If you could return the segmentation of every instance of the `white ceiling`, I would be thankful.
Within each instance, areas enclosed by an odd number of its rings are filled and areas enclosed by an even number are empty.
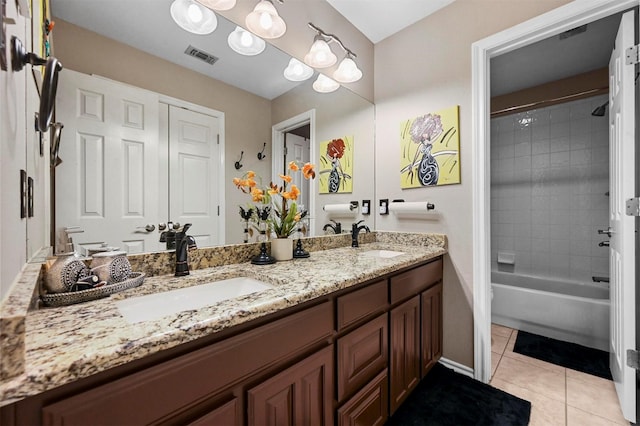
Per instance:
[[[444,7],[450,4],[455,0],[327,0],[337,11],[345,17],[361,32],[375,44]]]

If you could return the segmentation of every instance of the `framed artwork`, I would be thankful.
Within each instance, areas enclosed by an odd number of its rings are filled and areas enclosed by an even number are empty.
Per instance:
[[[339,138],[326,141],[319,144],[319,157],[320,161],[319,170],[319,190],[320,194],[338,193],[351,193],[353,189],[353,136],[346,136]]]
[[[401,161],[400,165],[401,189],[419,187],[436,186],[460,183],[459,122],[459,106],[456,106],[427,114],[401,122],[400,137]]]

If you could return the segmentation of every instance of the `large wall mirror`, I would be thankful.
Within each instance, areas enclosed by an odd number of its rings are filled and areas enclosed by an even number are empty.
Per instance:
[[[191,230],[201,246],[241,243],[244,238],[238,207],[251,200],[232,185],[232,178],[254,169],[266,182],[283,162],[294,158],[294,151],[315,163],[318,172],[329,173],[323,142],[346,138],[352,145],[351,171],[352,187],[350,192],[320,194],[319,179],[313,180],[309,189],[310,235],[322,235],[330,219],[341,223],[346,231],[352,222],[364,219],[373,230],[375,215],[362,215],[359,207],[351,213],[326,213],[324,205],[374,200],[374,105],[343,86],[333,93],[316,93],[311,86],[317,75],[300,84],[286,80],[282,74],[291,57],[267,43],[266,50],[255,56],[241,56],[229,47],[226,39],[237,26],[219,15],[217,29],[209,35],[193,35],[179,28],[170,17],[171,0],[112,0],[92,3],[85,0],[51,0],[55,21],[54,54],[63,63],[55,119],[63,124],[59,163],[55,170],[55,236],[60,243],[66,238],[65,227],[85,232],[70,234],[75,242],[89,248],[103,243],[135,253],[163,250],[166,246],[159,242],[158,224],[169,221],[195,223]],[[212,65],[187,53],[189,46],[217,58]]]

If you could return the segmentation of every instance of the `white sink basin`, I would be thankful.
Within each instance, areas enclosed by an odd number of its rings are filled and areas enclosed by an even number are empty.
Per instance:
[[[363,252],[361,254],[366,256],[384,258],[391,258],[405,254],[404,252],[395,251],[389,250],[371,250]]]
[[[243,296],[272,288],[272,285],[248,277],[237,277],[169,291],[121,300],[115,303],[122,316],[130,323],[135,323],[158,319],[166,316],[184,311],[197,309],[212,305],[222,301]]]

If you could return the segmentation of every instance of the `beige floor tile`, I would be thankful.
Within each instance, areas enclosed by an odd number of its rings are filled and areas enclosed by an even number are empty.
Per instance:
[[[513,350],[517,336],[517,330],[514,330],[514,331],[511,335],[507,344],[506,351],[513,351]]]
[[[612,421],[581,410],[577,408],[571,406],[567,406],[567,426],[612,426]]]
[[[491,353],[491,377],[493,377],[498,366],[500,361],[501,357],[500,355],[495,353]]]
[[[581,381],[587,384],[595,386],[610,386],[613,382],[610,380],[589,374],[567,368],[567,378],[570,378]]]
[[[511,328],[497,324],[496,324],[491,323],[491,331],[492,335],[498,335],[509,338],[514,330]]]
[[[519,386],[529,390],[546,396],[550,398],[564,403],[566,401],[565,394],[565,372],[556,372],[525,362],[515,359],[503,356],[494,376],[494,379],[502,380]]]
[[[541,394],[511,383],[498,379],[492,380],[491,385],[513,395],[531,402],[531,414],[529,426],[556,426],[565,426],[565,403],[555,400]]]
[[[503,354],[507,345],[509,338],[504,336],[498,335],[492,335],[491,338],[491,351],[492,353]]]
[[[588,413],[596,415],[617,423],[625,424],[625,420],[622,414],[613,382],[604,380],[595,385],[572,377],[567,377],[567,405],[577,408]]]

